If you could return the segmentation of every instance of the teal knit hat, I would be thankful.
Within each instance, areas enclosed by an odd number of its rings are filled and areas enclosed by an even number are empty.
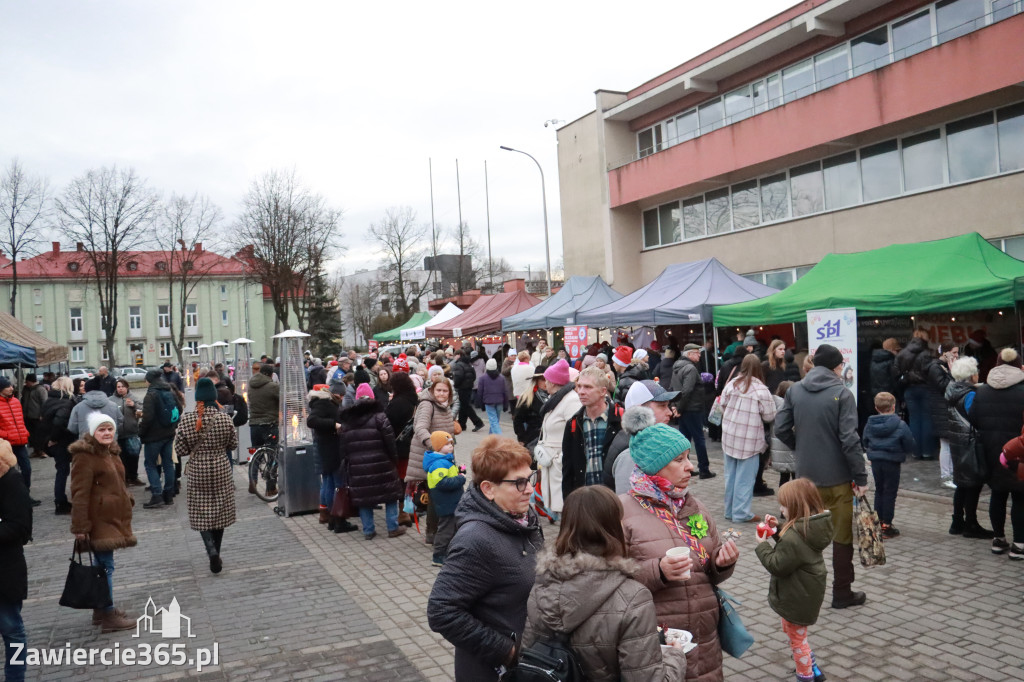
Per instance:
[[[677,430],[664,424],[655,424],[638,432],[629,439],[629,452],[634,461],[643,473],[650,475],[656,474],[674,459],[691,448],[690,441]]]
[[[217,392],[215,386],[210,378],[204,377],[198,380],[196,384],[195,397],[196,402],[215,402],[217,399]]]

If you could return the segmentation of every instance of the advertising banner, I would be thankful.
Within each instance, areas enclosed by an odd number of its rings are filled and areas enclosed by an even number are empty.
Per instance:
[[[857,325],[856,310],[852,308],[835,309],[809,310],[807,316],[809,347],[812,356],[820,345],[827,344],[835,347],[843,354],[843,363],[840,377],[847,388],[857,397]]]
[[[588,326],[566,326],[564,329],[564,340],[565,348],[570,358],[573,362],[579,359],[586,350],[587,344],[588,330]]]

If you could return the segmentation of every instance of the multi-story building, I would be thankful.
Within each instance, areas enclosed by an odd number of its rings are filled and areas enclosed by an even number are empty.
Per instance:
[[[777,288],[787,286],[830,252],[855,252],[899,242],[916,242],[976,231],[1013,255],[1024,259],[1024,14],[1021,0],[807,0],[627,92],[597,91],[596,110],[558,130],[559,173],[566,274],[599,274],[624,293],[651,281],[666,265],[715,256],[735,271]]]
[[[50,251],[19,261],[16,317],[33,330],[68,347],[71,367],[111,364],[104,346],[105,332],[95,282],[89,275],[92,267],[79,246],[75,251],[64,251],[56,241]],[[200,244],[194,252],[192,268],[202,275],[185,304],[185,358],[199,358],[198,345],[244,337],[255,340],[251,350],[256,356],[273,349],[274,315],[262,286],[247,279],[243,261],[203,250]],[[170,337],[177,332],[178,302],[176,293],[172,304],[168,271],[170,256],[164,251],[141,251],[130,253],[118,281],[118,325],[114,363],[121,365],[137,364],[154,365],[176,357]],[[12,273],[9,259],[0,264],[0,294],[6,302],[10,297]],[[227,355],[231,357],[234,349],[229,347]]]

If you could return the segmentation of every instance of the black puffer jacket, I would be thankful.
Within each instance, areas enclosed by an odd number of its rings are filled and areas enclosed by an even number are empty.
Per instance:
[[[412,398],[399,394],[395,394],[387,405],[386,414],[391,424],[393,432],[397,437],[412,419],[415,413],[418,398],[413,394]],[[400,442],[396,441],[397,460],[408,460],[412,441],[412,437]]]
[[[888,350],[876,348],[872,351],[870,365],[871,395],[876,395],[881,392],[896,393],[896,386],[893,371],[896,356]]]
[[[350,493],[353,505],[359,507],[368,507],[395,501],[402,497],[403,490],[395,466],[397,458],[394,433],[381,405],[375,399],[361,399],[352,406],[341,411],[339,418],[342,428],[340,436],[340,449],[347,461]]]
[[[928,389],[930,411],[935,437],[948,440],[950,436],[950,430],[948,410],[948,403],[945,396],[947,386],[952,382],[952,377],[946,363],[941,358],[931,360],[927,366],[926,375],[926,385]]]
[[[1019,481],[998,461],[1004,445],[1010,440],[1019,436],[1024,425],[1024,371],[1009,365],[1000,365],[990,370],[986,383],[979,386],[968,414],[969,421],[977,428],[990,473],[989,485],[994,490],[1005,490],[1024,491],[1024,482]]]
[[[537,439],[540,433],[542,424],[541,412],[548,397],[545,391],[534,388],[532,401],[529,406],[518,404],[513,422],[513,428],[516,436],[520,443],[526,445]]]
[[[67,396],[56,390],[51,390],[42,410],[41,430],[45,432],[47,440],[56,442],[65,448],[77,439],[77,434],[73,434],[67,429],[71,412],[76,404],[74,398]]]
[[[471,485],[463,496],[455,513],[458,530],[450,544],[444,565],[437,576],[428,601],[427,615],[430,628],[455,645],[455,681],[460,682],[481,682],[497,680],[496,667],[507,661],[513,644],[521,641],[527,614],[527,600],[535,581],[536,553],[544,547],[543,534],[536,513],[530,507],[525,527],[486,498],[476,485]]]
[[[893,374],[897,386],[902,388],[926,383],[928,364],[933,358],[926,342],[919,338],[914,338],[897,354],[893,367]]]
[[[677,402],[679,412],[698,412],[704,410],[704,389],[700,377],[700,368],[687,357],[683,356],[676,361],[672,370],[669,391],[680,391]]]
[[[616,399],[620,402],[624,402],[627,393],[629,389],[635,382],[649,379],[650,377],[646,366],[641,363],[632,364],[625,368],[619,377],[616,395]]]
[[[960,455],[966,448],[974,447],[973,428],[967,418],[966,397],[976,390],[976,385],[968,381],[951,381],[946,388],[948,435],[954,468],[954,482],[958,485],[964,485],[969,486],[978,485],[977,481],[961,479],[957,464],[961,459]]]
[[[472,390],[476,381],[476,371],[470,359],[460,355],[452,370],[453,385],[456,390]]]
[[[333,474],[341,466],[340,441],[336,428],[339,416],[339,404],[332,399],[332,394],[326,390],[319,391],[310,391],[308,395],[309,405],[309,413],[306,424],[312,431],[318,454],[321,460],[321,474],[326,475]]]
[[[168,400],[174,402],[174,397],[171,393],[171,386],[162,378],[157,378],[150,384],[143,401],[143,415],[139,424],[139,435],[142,443],[151,443],[175,438],[176,424],[166,425],[161,424],[158,416],[161,409],[161,400]]]
[[[27,569],[23,547],[32,538],[32,511],[28,491],[19,472],[15,469],[16,459],[9,445],[3,442],[0,454],[0,602],[8,604],[24,601],[28,597],[27,582]]]

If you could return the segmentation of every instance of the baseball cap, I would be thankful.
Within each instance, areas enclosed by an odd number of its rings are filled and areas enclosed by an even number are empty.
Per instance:
[[[644,380],[636,382],[630,387],[624,401],[626,409],[652,401],[661,402],[668,402],[673,400],[678,397],[680,391],[667,391],[656,382],[652,380]]]

